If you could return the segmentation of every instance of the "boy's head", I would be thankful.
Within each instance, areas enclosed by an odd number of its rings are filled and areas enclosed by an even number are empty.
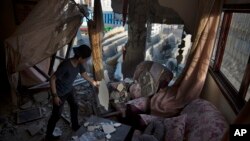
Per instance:
[[[74,54],[74,58],[82,60],[85,60],[91,56],[91,50],[89,46],[85,45],[80,45],[79,47],[75,48],[73,48],[75,56]]]

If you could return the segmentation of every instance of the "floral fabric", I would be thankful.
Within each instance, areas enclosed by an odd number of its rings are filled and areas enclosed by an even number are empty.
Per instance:
[[[139,97],[141,98],[134,99],[127,102],[127,103],[128,106],[132,106],[143,112],[144,112],[148,111],[149,107],[149,98],[147,97]]]
[[[141,87],[139,83],[135,83],[131,85],[129,89],[129,94],[132,99],[135,99],[141,97]]]
[[[205,100],[200,99],[196,99],[189,104],[182,110],[181,114],[187,114],[186,127],[186,138],[191,141],[217,141],[221,140],[222,137],[228,125],[227,125],[226,121],[222,115],[216,108],[216,107],[209,102]]]
[[[185,127],[186,123],[186,119],[187,115],[185,114],[175,117],[169,118],[164,119],[165,131],[165,141],[183,141],[184,139]]]
[[[147,125],[151,122],[155,120],[160,120],[164,118],[152,115],[145,114],[141,114],[139,115],[144,124]]]

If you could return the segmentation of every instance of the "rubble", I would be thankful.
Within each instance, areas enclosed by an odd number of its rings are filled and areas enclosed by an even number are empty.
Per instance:
[[[31,136],[33,136],[37,134],[43,127],[44,126],[43,123],[40,122],[37,124],[29,126],[27,130]]]
[[[62,134],[62,130],[60,128],[56,127],[55,128],[53,134],[55,136],[61,136]]]
[[[6,120],[2,127],[0,133],[0,138],[2,138],[2,136],[9,135],[7,136],[12,136],[17,134],[17,129],[14,125],[7,121]]]
[[[41,108],[37,107],[39,108],[32,108],[25,110],[18,111],[16,115],[17,115],[17,123],[19,124],[34,120],[41,118],[42,118],[42,113]]]
[[[49,96],[48,93],[48,91],[42,91],[44,92],[40,92],[33,95],[34,101],[39,103],[45,101],[47,101]]]
[[[28,101],[28,102],[20,106],[20,108],[24,110],[32,107],[33,104],[32,101]]]

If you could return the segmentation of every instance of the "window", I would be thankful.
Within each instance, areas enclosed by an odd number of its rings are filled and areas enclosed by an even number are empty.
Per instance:
[[[184,29],[184,25],[180,24],[172,24],[170,25],[166,24],[151,23],[147,24],[147,32],[146,51],[145,60],[148,60],[157,62],[163,65],[172,71],[174,75],[174,77],[171,83],[172,85],[174,82],[179,76],[182,72],[187,60],[192,43],[191,40],[191,34],[187,34],[185,30]]]
[[[215,78],[219,84],[226,95],[238,108],[236,111],[239,111],[250,96],[250,90],[249,86],[250,78],[250,32],[250,9],[246,9],[246,5],[226,5],[223,11],[221,23],[218,31],[217,42],[216,41],[217,46],[214,51],[213,56],[211,62]]]

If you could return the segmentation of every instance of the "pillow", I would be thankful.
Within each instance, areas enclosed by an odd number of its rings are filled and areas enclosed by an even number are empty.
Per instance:
[[[133,136],[132,141],[160,141],[156,139],[158,138],[155,138],[153,135],[143,134],[141,135]]]
[[[145,114],[141,114],[139,115],[142,123],[146,125],[147,125],[153,121],[157,120],[161,120],[163,118],[158,116]]]
[[[141,87],[139,83],[135,83],[131,85],[129,89],[129,93],[131,98],[134,99],[141,97]]]
[[[187,138],[190,140],[214,141],[222,140],[221,139],[224,133],[228,127],[228,125],[225,119],[219,110],[210,102],[206,100],[202,99],[196,99],[191,102],[182,110],[181,114],[188,114],[186,121],[186,126]]]
[[[138,79],[138,81],[141,87],[141,95],[146,97],[149,96],[153,95],[156,91],[156,89],[154,81],[152,76],[150,72],[146,71],[143,71],[140,75]]]
[[[128,108],[129,106],[131,110],[132,108],[134,113],[135,112],[138,113],[138,112],[135,111],[142,111],[140,112],[139,113],[143,112],[144,113],[148,111],[149,109],[149,99],[146,97],[141,97],[136,99],[131,100],[126,103]]]
[[[182,141],[184,140],[185,128],[187,115],[185,114],[175,117],[169,118],[164,119],[165,131],[165,141]]]
[[[157,140],[158,141],[163,141],[165,133],[165,128],[162,120],[155,120],[151,122],[150,123],[146,128],[147,129],[145,129],[143,134],[153,135],[153,138],[154,136]]]

